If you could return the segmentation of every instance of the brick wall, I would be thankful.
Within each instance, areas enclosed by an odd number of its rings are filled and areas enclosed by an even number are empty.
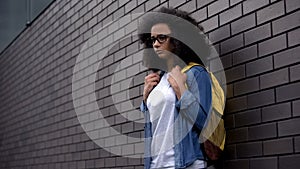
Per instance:
[[[214,44],[221,57],[227,78],[227,98],[225,122],[228,133],[225,155],[222,164],[223,168],[262,169],[268,168],[277,169],[296,169],[300,164],[300,59],[299,55],[300,51],[300,1],[296,0],[216,0],[192,0],[188,1],[168,0],[116,0],[57,0],[27,28],[19,36],[0,56],[0,168],[57,168],[143,168],[143,158],[129,158],[133,155],[143,155],[143,142],[137,140],[143,135],[142,115],[135,114],[141,100],[143,77],[147,74],[141,64],[141,45],[137,42],[135,17],[119,21],[119,18],[135,13],[150,11],[161,6],[170,6],[189,11],[194,18],[203,25],[210,39]],[[80,78],[73,80],[76,66],[83,71]],[[125,137],[119,139],[113,135],[112,128]],[[95,90],[96,104],[89,104],[94,99],[89,94]],[[100,55],[98,50],[107,46],[107,53]],[[85,43],[92,46],[91,50],[84,50]],[[103,118],[111,127],[104,126]],[[102,116],[94,109],[98,106]],[[94,88],[88,87],[95,82]],[[125,37],[118,40],[114,37]],[[117,24],[109,24],[117,20]],[[80,60],[79,56],[85,59]]]

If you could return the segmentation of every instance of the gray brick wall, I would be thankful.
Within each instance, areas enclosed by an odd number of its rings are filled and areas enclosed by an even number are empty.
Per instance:
[[[136,169],[143,168],[143,142],[136,140],[144,136],[142,120],[143,116],[135,111],[139,107],[143,88],[143,81],[146,71],[141,65],[141,47],[135,35],[137,23],[135,18],[121,20],[117,24],[112,22],[129,14],[150,11],[161,6],[170,6],[188,11],[203,27],[219,53],[224,66],[227,80],[227,102],[225,112],[225,124],[228,132],[224,157],[220,162],[220,168],[233,169],[263,169],[267,168],[278,169],[296,169],[300,164],[300,103],[300,44],[299,39],[300,31],[300,0],[186,0],[182,1],[174,0],[57,0],[15,39],[13,43],[0,54],[0,168],[60,169],[72,168],[113,168]],[[96,102],[104,118],[94,111],[96,105],[91,103],[93,97],[84,97],[86,93],[91,93],[95,90]],[[73,73],[76,66],[80,67],[83,78],[73,79]],[[107,45],[111,47],[105,56],[96,52]],[[112,129],[135,140],[130,140],[122,136],[113,137]],[[104,57],[99,64],[89,67],[86,65],[95,63],[99,57]],[[81,51],[86,43],[92,46],[92,50]],[[76,113],[75,108],[87,112],[82,114]],[[110,125],[111,129],[104,127],[104,120]],[[140,158],[131,158],[127,156],[138,154]],[[83,52],[84,59],[76,60]],[[88,88],[95,80],[95,88]],[[97,68],[96,76],[90,72]],[[74,100],[74,95],[82,99]],[[73,86],[73,80],[79,83]]]

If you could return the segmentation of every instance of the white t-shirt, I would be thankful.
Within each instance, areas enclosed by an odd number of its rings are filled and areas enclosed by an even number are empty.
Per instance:
[[[165,73],[162,77],[159,83],[152,91],[148,97],[147,101],[147,105],[150,115],[150,120],[152,124],[152,131],[153,137],[151,147],[151,154],[153,158],[151,165],[151,168],[168,168],[166,167],[174,168],[175,164],[175,155],[173,141],[173,130],[175,102],[175,94],[172,88],[167,80],[169,74]]]
[[[150,115],[150,120],[152,124],[152,133],[153,137],[151,145],[151,154],[153,158],[151,165],[151,169],[160,168],[171,169],[175,168],[175,155],[173,137],[173,131],[174,117],[176,96],[174,91],[168,81],[169,73],[165,73],[162,77],[159,83],[152,91],[148,97],[147,101],[147,105]],[[186,168],[190,169],[194,169],[205,168],[205,162],[201,160],[197,160],[190,166]]]

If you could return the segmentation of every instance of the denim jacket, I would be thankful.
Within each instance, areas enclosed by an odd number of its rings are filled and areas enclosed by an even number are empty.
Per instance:
[[[173,138],[174,136],[175,163],[175,169],[185,168],[193,164],[194,161],[198,159],[203,160],[207,159],[203,150],[203,145],[199,143],[199,136],[204,125],[208,114],[210,111],[212,99],[211,88],[211,81],[208,73],[203,67],[199,66],[194,66],[186,72],[187,76],[187,81],[186,81],[188,88],[183,94],[180,99],[181,100],[176,100],[175,108],[174,129]],[[151,154],[152,126],[150,119],[150,115],[146,105],[143,101],[139,109],[144,113],[145,119],[145,125],[144,129],[145,133],[145,154],[144,163],[145,169],[150,169],[152,159]]]

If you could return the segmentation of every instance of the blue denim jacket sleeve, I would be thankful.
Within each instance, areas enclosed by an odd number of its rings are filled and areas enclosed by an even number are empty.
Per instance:
[[[151,140],[152,136],[151,125],[149,112],[146,104],[143,100],[140,106],[140,110],[144,113],[145,119],[145,124],[144,128],[145,136],[144,144],[145,142],[144,151],[144,167],[145,169],[149,169],[152,160],[151,153]]]
[[[183,116],[184,117],[192,123],[194,123],[196,127],[200,130],[202,130],[206,120],[206,118],[210,110],[212,101],[211,85],[211,81],[208,73],[204,68],[199,66],[196,66],[191,68],[187,73],[186,71],[187,77],[187,82],[188,90],[185,91],[181,97],[176,103],[176,107]]]
[[[148,109],[146,104],[143,100],[140,106],[140,109],[144,114]]]

